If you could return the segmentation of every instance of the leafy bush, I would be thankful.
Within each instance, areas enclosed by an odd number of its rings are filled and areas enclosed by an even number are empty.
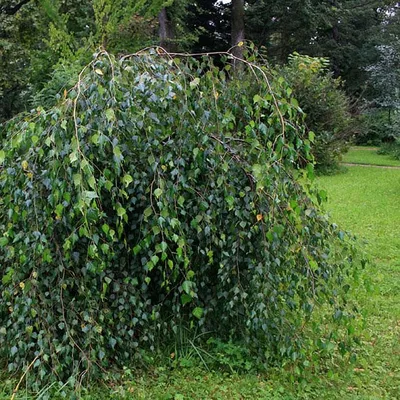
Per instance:
[[[393,142],[400,137],[399,122],[399,117],[397,113],[391,112],[389,118],[389,112],[381,109],[370,109],[359,116],[358,121],[360,132],[355,138],[357,144],[364,145],[374,145],[378,146],[383,143],[389,143]]]
[[[306,114],[305,122],[307,130],[315,133],[315,142],[312,148],[312,152],[315,158],[317,169],[325,169],[335,168],[342,153],[347,150],[347,142],[351,139],[352,133],[350,126],[351,119],[349,111],[349,101],[341,87],[340,79],[335,79],[328,70],[329,61],[324,58],[315,58],[294,53],[290,56],[288,65],[282,71],[293,91],[293,95],[298,101],[301,108]]]
[[[305,359],[311,339],[305,328],[315,308],[331,310],[334,320],[345,324],[351,317],[346,307],[347,277],[352,261],[350,247],[343,235],[319,210],[318,205],[327,195],[314,190],[310,183],[313,167],[309,140],[301,125],[301,115],[285,80],[278,76],[266,82],[267,71],[252,63],[237,79],[228,79],[229,64],[223,70],[213,66],[211,59],[172,59],[149,52],[116,61],[103,51],[80,73],[78,82],[55,108],[37,110],[29,117],[10,123],[4,147],[0,152],[0,276],[0,356],[8,360],[8,368],[12,373],[33,362],[34,386],[49,380],[81,379],[98,374],[112,365],[121,366],[142,357],[143,353],[174,341],[182,327],[208,333],[222,341],[233,340],[246,343],[251,354],[266,363]],[[314,331],[316,341],[330,334],[328,329]]]
[[[355,138],[355,143],[359,145],[372,145],[377,146],[381,144],[385,140],[387,136],[387,130],[386,126],[387,120],[386,116],[383,113],[374,111],[367,111],[358,116],[357,120],[359,127],[360,132]]]
[[[90,58],[86,52],[79,51],[68,59],[62,58],[52,67],[47,80],[40,88],[37,87],[32,96],[30,103],[34,109],[39,106],[46,108],[52,107],[62,99],[64,92],[71,88],[76,82],[76,78],[82,69],[90,60]]]
[[[395,159],[400,160],[400,140],[395,140],[397,141],[386,143],[384,143],[380,148],[379,147],[378,154],[383,154],[392,156]]]

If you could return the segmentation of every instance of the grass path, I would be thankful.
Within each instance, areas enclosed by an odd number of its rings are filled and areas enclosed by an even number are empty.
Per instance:
[[[392,166],[374,165],[370,164],[354,163],[341,163],[341,165],[346,166],[351,166],[349,167],[355,166],[362,167],[375,168],[394,169],[400,169],[400,166]]]

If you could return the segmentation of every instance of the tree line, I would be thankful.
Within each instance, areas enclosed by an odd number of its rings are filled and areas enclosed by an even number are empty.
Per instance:
[[[32,98],[46,85],[59,63],[83,65],[87,60],[84,54],[102,45],[109,51],[116,53],[129,53],[148,45],[160,45],[170,51],[204,52],[225,50],[245,40],[253,41],[256,46],[265,48],[268,61],[273,64],[285,64],[290,53],[297,52],[317,57],[328,57],[335,76],[343,79],[347,92],[356,98],[361,97],[376,101],[383,97],[388,85],[379,70],[385,67],[386,52],[382,46],[389,46],[392,51],[392,57],[398,58],[399,6],[397,2],[376,0],[296,0],[292,1],[270,0],[235,0],[228,2],[209,0],[142,0],[138,1],[120,0],[115,1],[107,0],[5,0],[0,3],[1,68],[0,72],[1,120],[7,119],[32,105]],[[242,49],[236,46],[233,51],[240,57]],[[397,85],[389,84],[391,89]]]

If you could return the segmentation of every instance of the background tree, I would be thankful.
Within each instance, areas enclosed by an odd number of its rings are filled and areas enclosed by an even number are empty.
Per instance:
[[[186,17],[187,25],[195,30],[197,39],[190,48],[195,52],[214,51],[223,51],[229,48],[231,43],[230,38],[231,33],[230,28],[231,23],[230,18],[230,13],[231,9],[229,4],[217,2],[214,0],[200,0],[193,2],[189,2],[188,7],[188,13]]]
[[[245,37],[245,27],[244,14],[245,16],[244,7],[244,0],[232,0],[231,23],[231,44],[233,47],[232,52],[235,56],[239,58],[243,58],[243,48]]]

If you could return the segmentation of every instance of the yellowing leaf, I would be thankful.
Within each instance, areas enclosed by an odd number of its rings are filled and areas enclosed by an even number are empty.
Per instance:
[[[22,161],[21,165],[23,170],[25,171],[28,170],[29,165],[27,161],[25,160],[23,161]]]
[[[95,71],[98,75],[102,76],[105,74],[99,69],[95,69]]]
[[[244,44],[244,42],[242,41],[237,44],[238,47],[242,47]]]
[[[256,218],[258,223],[260,221],[263,219],[263,215],[261,214],[257,214]]]

